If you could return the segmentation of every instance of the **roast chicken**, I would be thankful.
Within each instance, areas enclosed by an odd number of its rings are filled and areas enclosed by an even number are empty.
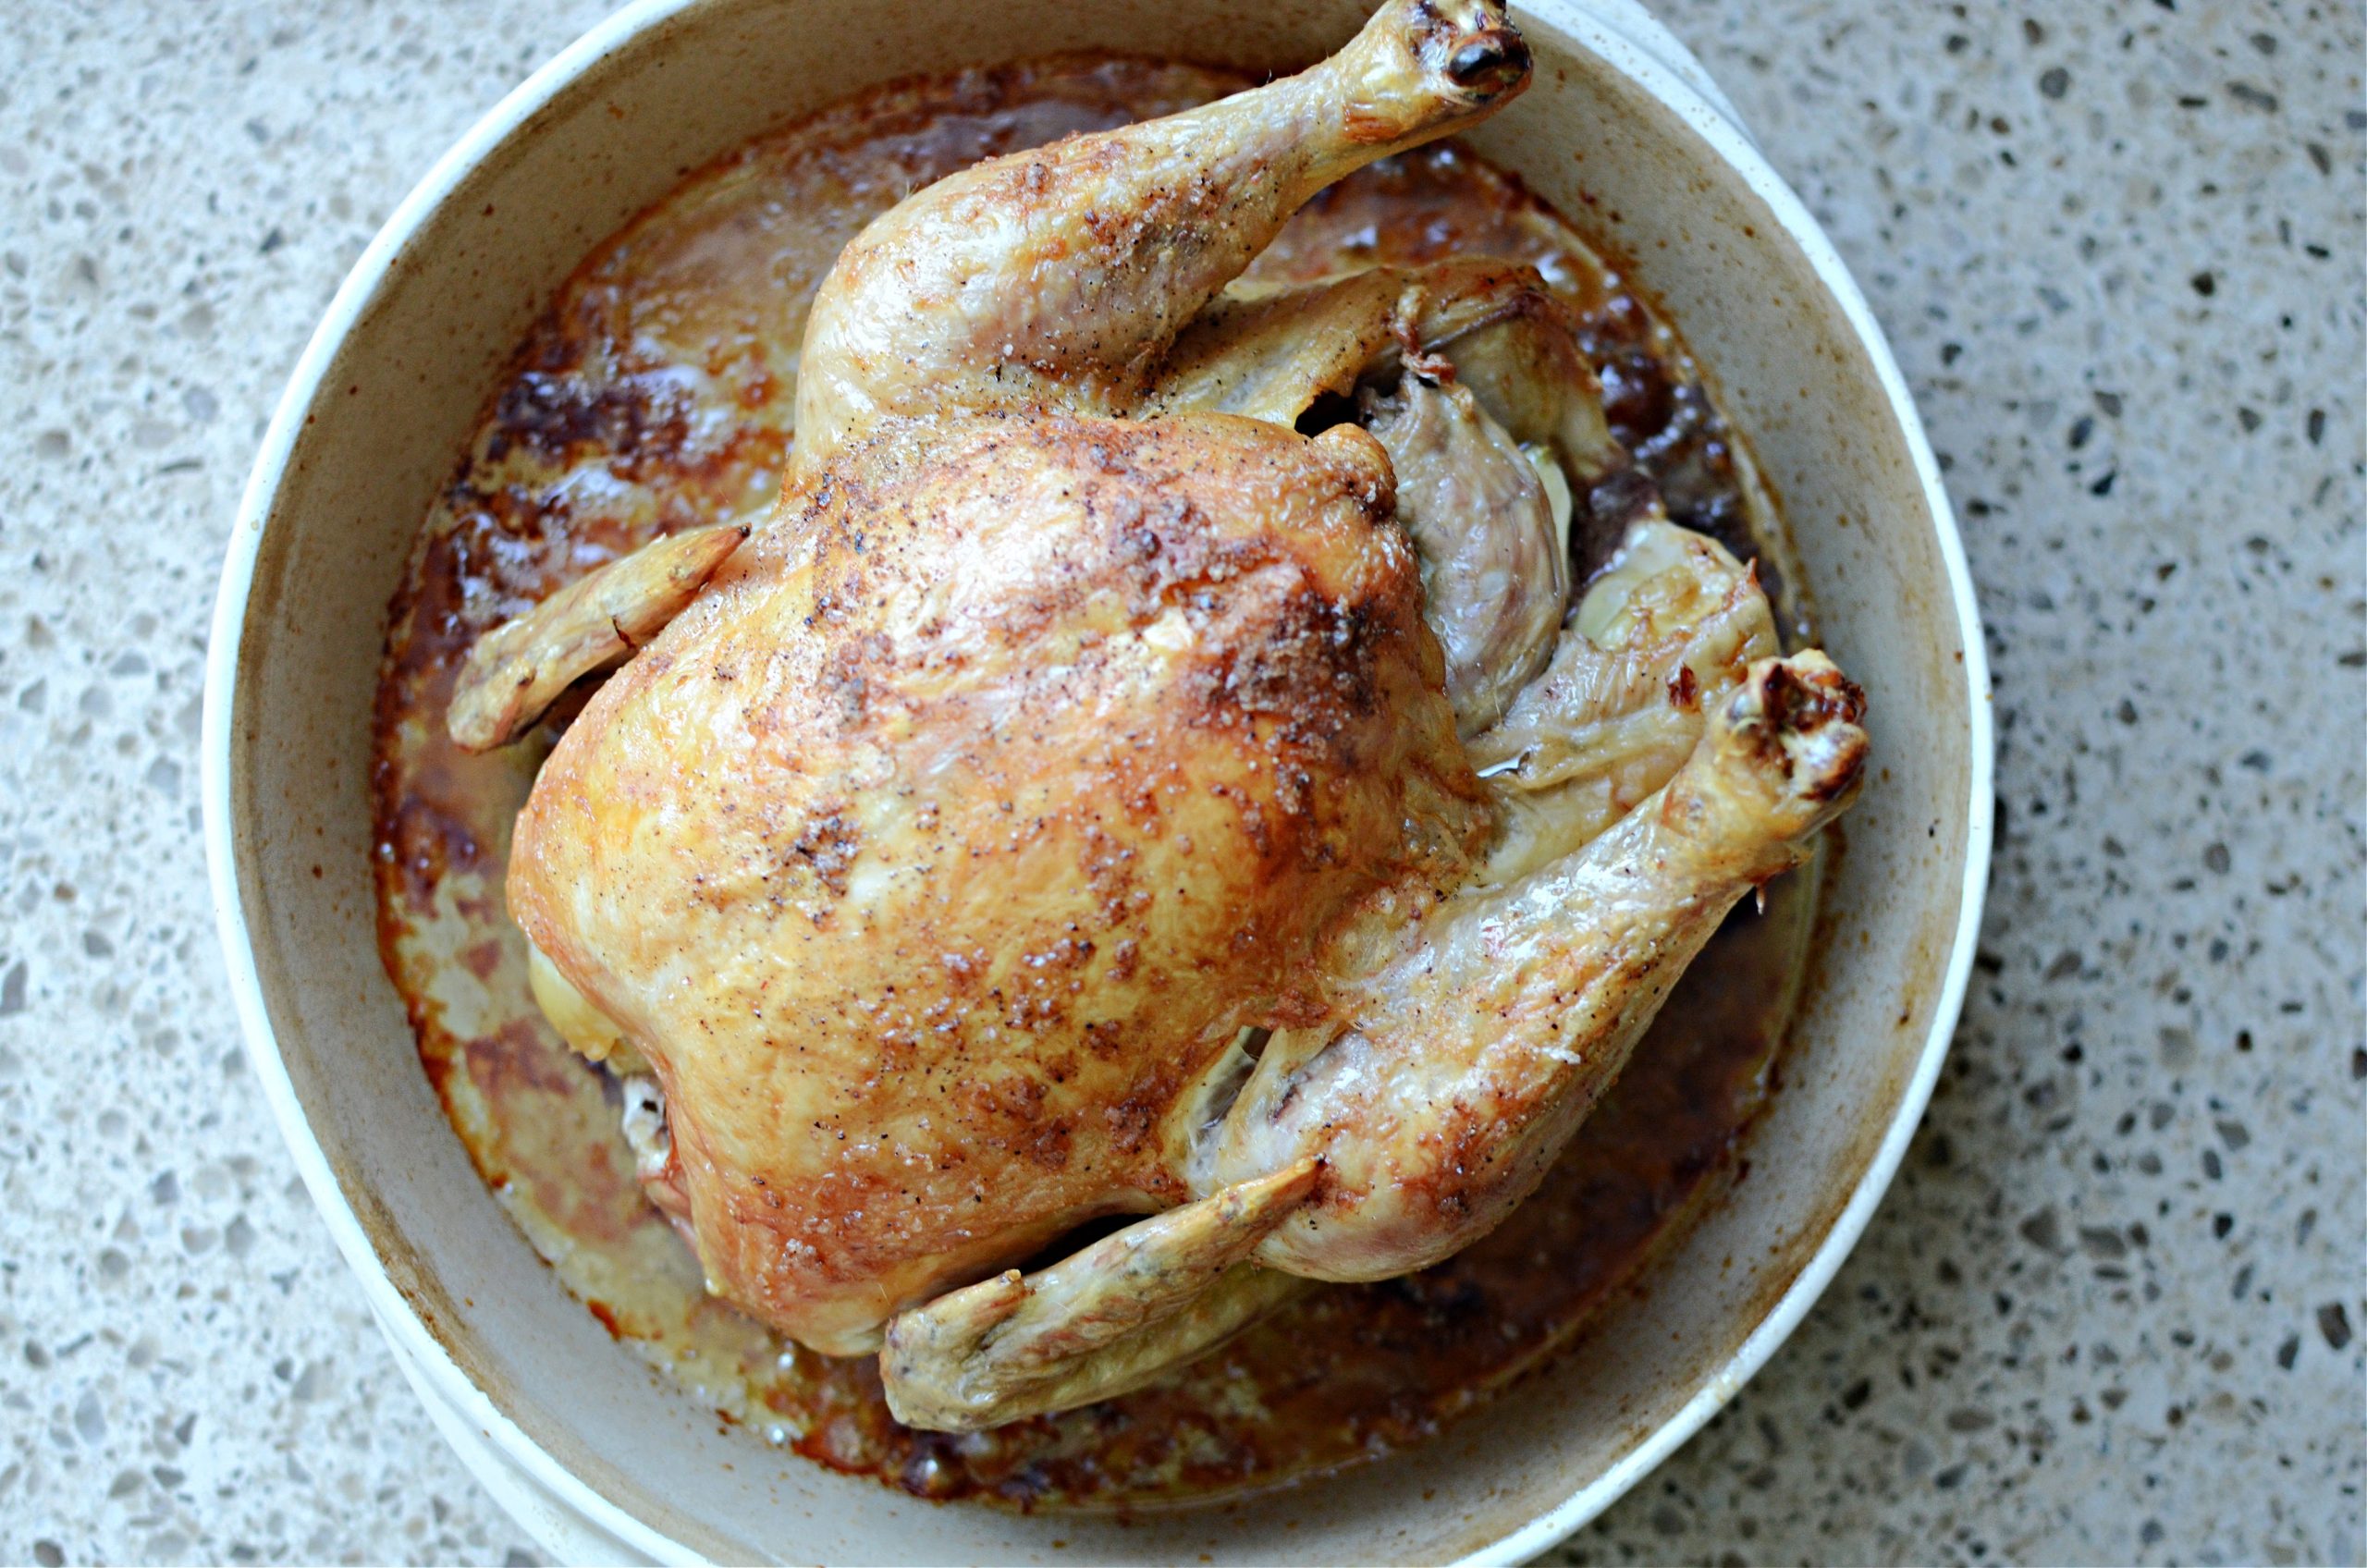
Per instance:
[[[817,1351],[878,1354],[891,1407],[914,1426],[972,1429],[1134,1388],[1318,1280],[1370,1280],[1425,1268],[1482,1235],[1537,1186],[1689,962],[1738,897],[1803,861],[1864,771],[1860,695],[1820,653],[1784,655],[1755,575],[1712,541],[1649,517],[1574,596],[1569,495],[1620,460],[1564,310],[1527,269],[1478,258],[1279,288],[1236,281],[1300,203],[1366,162],[1473,124],[1522,91],[1529,59],[1496,0],[1392,0],[1342,53],[1306,71],[1195,111],[988,162],[914,194],[848,245],[812,307],[798,382],[796,444],[778,508],[763,528],[668,538],[577,583],[479,644],[449,715],[464,745],[509,740],[571,685],[612,670],[558,740],[516,825],[507,887],[546,1011],[572,1044],[627,1077],[627,1121],[649,1194],[692,1238],[711,1291]]]

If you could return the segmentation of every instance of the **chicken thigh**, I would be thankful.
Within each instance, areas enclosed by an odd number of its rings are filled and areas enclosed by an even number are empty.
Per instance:
[[[850,244],[815,302],[802,363],[796,447],[778,510],[755,534],[623,561],[495,636],[463,679],[451,722],[474,745],[511,735],[571,676],[628,658],[561,737],[516,825],[508,888],[546,1012],[586,1054],[645,1064],[663,1094],[632,1100],[647,1191],[691,1235],[712,1291],[819,1351],[880,1354],[890,1405],[914,1425],[969,1429],[1117,1393],[1207,1348],[1313,1280],[1370,1280],[1426,1266],[1482,1234],[1533,1189],[1719,919],[1743,893],[1803,860],[1863,773],[1859,695],[1821,654],[1783,658],[1751,574],[1704,540],[1648,521],[1567,619],[1566,483],[1616,460],[1585,364],[1526,269],[1460,264],[1276,291],[1226,288],[1312,192],[1367,161],[1470,124],[1525,86],[1528,56],[1496,0],[1392,0],[1343,53],[1305,73],[1184,115],[994,160],[914,195]],[[1030,1275],[1014,1269],[1079,1225],[1146,1216]],[[1363,386],[1366,428],[1301,416]]]

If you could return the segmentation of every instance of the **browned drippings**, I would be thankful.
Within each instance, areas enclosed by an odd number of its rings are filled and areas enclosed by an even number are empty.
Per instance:
[[[983,157],[1187,106],[1243,85],[1230,74],[1119,59],[1069,56],[879,88],[763,139],[696,174],[589,257],[521,348],[423,535],[395,605],[375,718],[375,813],[382,954],[413,1019],[423,1064],[480,1170],[538,1249],[609,1331],[724,1415],[817,1461],[932,1497],[1110,1509],[1269,1486],[1417,1441],[1572,1341],[1589,1312],[1737,1168],[1736,1142],[1760,1105],[1803,949],[1814,891],[1808,877],[1785,878],[1764,916],[1739,913],[1706,952],[1543,1188],[1488,1239],[1432,1270],[1368,1287],[1328,1287],[1153,1388],[1090,1408],[962,1437],[908,1431],[888,1416],[873,1360],[834,1361],[787,1343],[705,1293],[690,1251],[637,1188],[610,1079],[566,1049],[536,1011],[500,891],[510,823],[548,746],[548,732],[485,757],[452,746],[442,720],[458,667],[475,638],[569,580],[664,531],[764,517],[787,453],[805,303],[846,239],[909,190]],[[1511,177],[1451,143],[1387,161],[1326,191],[1290,227],[1255,270],[1277,279],[1478,253],[1531,262],[1580,313],[1613,429],[1637,464],[1581,498],[1580,550],[1599,549],[1650,496],[1747,557],[1762,554],[1728,437],[1683,346],[1605,258]]]

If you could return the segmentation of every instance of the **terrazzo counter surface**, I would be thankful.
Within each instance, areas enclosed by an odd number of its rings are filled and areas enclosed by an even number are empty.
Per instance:
[[[1564,1550],[1567,1560],[2301,1562],[2361,1559],[2367,1396],[2362,1288],[2362,741],[2367,730],[2367,584],[2362,584],[2362,18],[2358,5],[2152,0],[2065,6],[1674,0],[1663,8],[1837,240],[1893,338],[1947,473],[1988,623],[1998,697],[2000,841],[1977,973],[1948,1069],[1900,1178],[1849,1264],[1794,1341],[1704,1433]],[[202,661],[215,579],[238,490],[284,377],[345,270],[403,192],[482,110],[601,15],[599,0],[18,4],[0,7],[0,1561],[533,1561],[531,1547],[446,1450],[399,1377],[300,1185],[241,1053],[212,930],[195,796]]]

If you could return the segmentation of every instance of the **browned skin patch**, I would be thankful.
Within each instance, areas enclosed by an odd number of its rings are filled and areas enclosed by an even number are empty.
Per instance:
[[[978,1497],[1015,1506],[1120,1506],[1261,1487],[1421,1439],[1552,1354],[1717,1186],[1765,1093],[1781,1020],[1770,1005],[1797,962],[1792,884],[1776,884],[1771,917],[1735,917],[1535,1195],[1492,1235],[1435,1269],[1374,1286],[1327,1288],[1163,1384],[1105,1404],[962,1438],[908,1431],[888,1417],[871,1357],[838,1361],[782,1347],[705,1294],[659,1204],[686,1214],[680,1153],[660,1182],[636,1188],[605,1074],[567,1051],[532,1011],[456,1030],[429,994],[438,962],[413,938],[435,909],[457,909],[472,934],[451,949],[478,979],[513,980],[521,954],[497,893],[525,775],[516,759],[460,754],[440,722],[457,665],[479,632],[657,533],[761,514],[790,449],[779,341],[839,241],[908,189],[985,156],[1199,102],[1241,83],[1223,74],[1073,57],[892,86],[762,141],[700,174],[586,262],[514,360],[397,596],[377,710],[375,790],[382,949],[417,1030],[422,1059],[480,1169],[542,1243],[545,1231],[628,1270],[624,1289],[601,1288],[602,1321],[662,1365],[694,1351],[705,1386],[744,1390],[742,1411],[816,1461],[932,1498]],[[1579,500],[1586,538],[1610,537],[1654,487],[1678,520],[1753,555],[1725,432],[1683,349],[1640,298],[1515,179],[1451,143],[1384,162],[1319,196],[1255,269],[1273,279],[1478,253],[1550,265],[1605,386],[1612,426],[1637,465]],[[1075,1018],[1076,1060],[1041,1064],[1046,1079],[1122,1059],[1134,1047],[1070,981],[1091,972],[1128,984],[1153,962],[1129,931],[1147,889],[1114,847],[1091,866],[1102,923],[998,998],[1004,1016]],[[1186,1065],[1137,1082],[1089,1131],[1028,1114],[1034,1079],[991,1078],[977,1089],[1001,1145],[968,1157],[971,1169],[1016,1163],[1055,1178],[1088,1158],[1141,1159]],[[1339,608],[1282,591],[1271,608],[1319,643],[1345,633],[1337,712],[1278,712],[1265,695],[1304,684],[1287,635],[1199,710],[1208,723],[1269,724],[1284,750],[1318,755],[1356,709],[1363,628],[1339,625]],[[1110,515],[1106,550],[1141,606],[1257,562],[1165,555],[1196,535],[1165,518]],[[782,870],[828,902],[856,841],[847,822],[804,826]],[[851,732],[872,721],[877,651],[854,646],[833,673],[832,711]],[[1322,850],[1287,787],[1257,803],[1270,854],[1294,861]],[[1144,775],[1110,799],[1133,822],[1171,820],[1173,781]],[[640,328],[682,321],[698,333],[679,363],[639,354]],[[969,978],[984,1007],[992,955],[947,949],[907,958]],[[902,1031],[883,1032],[882,1072],[910,1060]],[[852,593],[868,567],[852,549],[830,569]],[[570,696],[546,723],[562,729],[582,703]]]

